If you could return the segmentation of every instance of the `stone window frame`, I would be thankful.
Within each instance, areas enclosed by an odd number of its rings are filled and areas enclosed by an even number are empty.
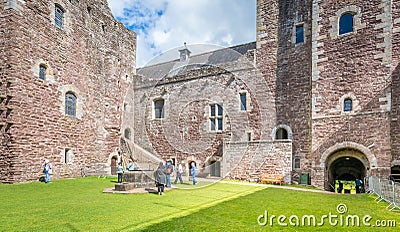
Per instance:
[[[152,119],[155,120],[161,120],[165,118],[165,112],[166,108],[165,107],[166,103],[166,99],[161,97],[153,99],[152,104]],[[163,101],[163,105],[160,116],[156,115],[156,102],[158,102],[159,101]]]
[[[288,135],[288,139],[286,140],[294,140],[293,139],[293,133],[290,127],[290,126],[284,124],[280,124],[280,125],[275,126],[273,130],[272,131],[271,135],[270,135],[272,140],[274,141],[278,141],[283,140],[281,139],[276,139],[276,134],[279,129],[284,129],[286,130]],[[287,139],[283,139],[284,140],[285,140]]]
[[[355,5],[350,5],[342,8],[337,11],[335,15],[329,18],[330,24],[331,29],[330,27],[329,34],[332,39],[334,39],[341,38],[346,36],[356,34],[358,30],[362,29],[366,27],[366,24],[361,21],[362,14],[361,12],[361,8]],[[346,14],[347,13],[351,13],[353,16],[353,31],[351,32],[339,35],[339,25],[340,19],[342,15]]]
[[[224,115],[223,104],[215,102],[213,102],[209,104],[209,112],[208,116],[209,120],[209,131],[215,133],[222,132],[224,129],[224,119],[223,121]],[[214,105],[214,114],[211,112],[213,112],[212,108]],[[213,127],[213,120],[214,122],[214,130]],[[221,125],[219,122],[221,119]],[[221,128],[219,127],[220,125],[221,127]],[[221,111],[221,115],[220,113]]]
[[[65,147],[62,151],[61,153],[61,157],[62,163],[66,165],[70,165],[73,164],[74,156],[73,149],[70,147]]]
[[[308,31],[309,25],[307,23],[303,22],[299,22],[294,24],[293,23],[292,32],[291,41],[295,46],[299,46],[305,44],[306,44],[307,40],[307,35],[309,35]],[[302,25],[303,27],[303,42],[299,43],[296,43],[297,40],[296,39],[297,36],[296,29],[299,25]]]
[[[67,117],[76,119],[81,120],[83,116],[83,104],[84,100],[82,97],[82,95],[79,89],[74,86],[70,85],[65,85],[58,88],[61,93],[59,100],[61,102],[60,107],[61,114]],[[67,115],[65,112],[66,105],[65,102],[65,98],[67,93],[73,93],[76,97],[76,101],[75,116]]]
[[[49,63],[41,59],[37,60],[33,66],[32,65],[31,71],[34,77],[41,81],[45,81],[49,82],[54,83],[53,70],[49,64]],[[41,79],[41,75],[40,72],[41,66],[45,67],[46,69],[44,79]]]
[[[54,3],[50,4],[49,5],[50,14],[51,24],[52,24],[57,28],[62,31],[69,33],[70,31],[70,21],[71,21],[69,12],[68,12],[67,8],[62,1],[58,0],[53,0],[52,2]],[[63,25],[60,29],[60,27],[56,25],[55,20],[56,14],[55,16],[56,9],[56,5],[60,6],[64,11],[63,18]]]
[[[360,109],[359,101],[353,93],[348,93],[343,95],[342,95],[339,100],[337,108],[339,108],[341,112],[342,115],[353,114],[357,111],[361,110]],[[352,110],[350,111],[345,111],[344,108],[344,101],[348,99],[350,99],[352,102]]]

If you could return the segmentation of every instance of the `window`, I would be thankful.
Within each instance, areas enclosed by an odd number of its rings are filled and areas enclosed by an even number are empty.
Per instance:
[[[222,131],[223,129],[223,109],[221,105],[217,104],[211,104],[210,107],[210,118],[209,116],[210,122],[210,130],[213,131]]]
[[[343,111],[346,112],[351,112],[353,107],[352,100],[353,99],[348,98],[344,100]]]
[[[288,139],[288,135],[287,131],[283,128],[279,128],[276,132],[275,140],[276,139]]]
[[[165,118],[164,117],[164,101],[163,99],[159,99],[154,101],[154,118],[159,119]]]
[[[76,116],[76,102],[77,98],[76,97],[73,93],[69,92],[65,94],[65,114],[71,116]]]
[[[64,10],[60,7],[62,6],[56,5],[55,6],[55,23],[59,28],[63,28],[63,22],[64,14]]]
[[[67,164],[71,163],[72,156],[71,152],[72,154],[72,150],[69,148],[65,148],[64,151],[64,158],[63,156],[64,160],[64,163]]]
[[[302,25],[296,25],[296,44],[303,43],[304,41],[304,26]]]
[[[44,80],[45,80],[47,68],[45,65],[41,64],[39,67],[39,79]]]
[[[246,111],[247,109],[247,105],[246,101],[247,99],[247,94],[245,93],[240,93],[240,107],[241,111]]]
[[[126,129],[125,129],[124,133],[124,137],[129,140],[131,139],[131,132],[128,128]]]
[[[339,24],[339,35],[345,34],[348,33],[353,32],[353,23],[354,25],[353,18],[353,14],[349,13],[345,13],[340,17]]]
[[[300,169],[300,158],[295,158],[294,161],[294,168],[298,169],[299,167]]]
[[[247,141],[252,141],[252,133],[251,132],[247,132]]]

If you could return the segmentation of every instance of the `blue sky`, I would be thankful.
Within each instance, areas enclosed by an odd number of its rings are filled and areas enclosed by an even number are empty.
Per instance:
[[[126,26],[137,33],[137,66],[140,67],[147,64],[156,57],[169,51],[183,46],[185,41],[194,54],[201,51],[195,50],[200,46],[190,46],[198,44],[215,45],[225,47],[255,41],[256,37],[256,0],[107,0],[115,18],[120,21]],[[175,58],[179,58],[179,53],[170,52]]]

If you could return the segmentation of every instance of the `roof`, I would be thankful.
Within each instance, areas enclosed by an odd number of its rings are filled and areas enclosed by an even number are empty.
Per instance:
[[[179,59],[174,60],[166,62],[143,67],[137,69],[137,74],[147,77],[154,78],[162,78],[166,76],[173,76],[179,73],[192,69],[198,68],[204,66],[214,66],[225,63],[237,61],[241,57],[247,53],[247,52],[256,48],[256,42],[252,42],[250,43],[244,44],[222,49],[212,51],[192,56],[188,60],[184,62],[180,62]]]

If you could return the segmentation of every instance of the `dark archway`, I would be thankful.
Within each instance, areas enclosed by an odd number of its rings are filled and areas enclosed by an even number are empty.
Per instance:
[[[350,149],[343,149],[334,153],[328,158],[326,163],[327,171],[328,178],[329,190],[334,191],[335,189],[335,180],[351,181],[355,181],[357,177],[358,178],[363,179],[367,174],[367,170],[369,167],[368,161],[365,155],[358,150]]]
[[[391,169],[391,179],[397,182],[400,182],[400,165],[395,165],[397,166],[392,166]]]

